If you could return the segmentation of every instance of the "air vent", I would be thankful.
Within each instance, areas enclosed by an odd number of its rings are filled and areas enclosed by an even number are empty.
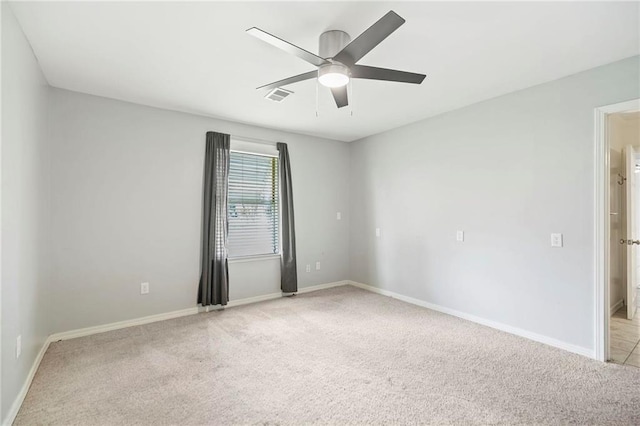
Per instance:
[[[293,94],[293,92],[285,89],[280,88],[276,88],[268,93],[265,97],[267,99],[277,102],[281,102],[287,97],[292,94]]]

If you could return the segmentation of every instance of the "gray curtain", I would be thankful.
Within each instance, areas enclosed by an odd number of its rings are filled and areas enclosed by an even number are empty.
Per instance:
[[[228,228],[227,206],[228,192],[228,179],[230,160],[230,135],[213,132],[206,132],[206,146],[204,176],[203,219],[202,232],[201,275],[198,294],[198,302],[204,306],[221,304],[226,305],[229,299],[228,294],[228,269],[227,250]]]
[[[279,154],[278,168],[279,170],[279,185],[281,205],[282,240],[281,243],[281,288],[282,292],[289,293],[297,292],[297,270],[296,263],[295,230],[293,199],[293,195],[290,163],[287,144],[283,143],[277,143],[277,147]]]

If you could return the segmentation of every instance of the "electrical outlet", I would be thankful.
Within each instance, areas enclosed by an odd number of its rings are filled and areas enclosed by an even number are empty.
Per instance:
[[[376,237],[380,237],[381,233],[381,232],[380,228],[376,228],[375,231],[375,233]]]
[[[316,261],[316,270],[320,270],[321,268],[319,260],[317,263]]]
[[[552,233],[551,236],[551,247],[556,247],[560,248],[563,247],[563,235],[560,233]]]
[[[20,359],[19,358],[21,355],[21,335],[18,335],[16,341],[16,359]]]
[[[148,294],[150,290],[148,282],[143,282],[142,284],[141,282],[140,290],[141,294]]]
[[[341,220],[341,212],[337,212],[336,214],[336,218],[337,220]]]
[[[464,231],[458,230],[456,233],[456,240],[459,242],[463,242],[464,240]]]
[[[311,266],[312,265],[308,264],[306,266],[306,271],[307,273],[311,272]]]

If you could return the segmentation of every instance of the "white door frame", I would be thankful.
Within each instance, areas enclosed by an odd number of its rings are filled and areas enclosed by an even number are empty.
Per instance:
[[[609,229],[610,213],[609,190],[610,165],[607,120],[608,114],[640,110],[640,98],[620,103],[595,108],[595,125],[594,129],[595,141],[595,226],[595,317],[594,340],[595,356],[597,360],[607,361],[609,356],[609,323],[610,315],[609,286]]]

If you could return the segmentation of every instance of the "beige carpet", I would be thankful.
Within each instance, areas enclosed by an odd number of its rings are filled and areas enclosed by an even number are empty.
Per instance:
[[[415,424],[640,424],[640,369],[598,362],[452,317],[351,287],[343,287],[157,323],[51,344],[16,421],[16,425],[47,424],[107,425],[126,424]]]

